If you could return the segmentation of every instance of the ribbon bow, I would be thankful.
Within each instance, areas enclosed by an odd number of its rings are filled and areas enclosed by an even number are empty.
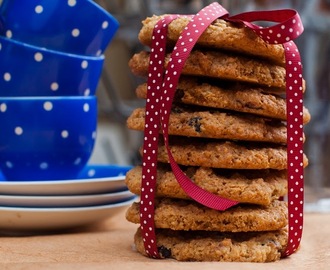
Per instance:
[[[157,154],[159,131],[161,127],[171,167],[176,178],[183,190],[194,200],[210,208],[222,211],[237,204],[238,202],[222,198],[202,189],[193,183],[182,171],[174,159],[169,148],[168,135],[168,125],[172,103],[181,72],[188,57],[195,44],[200,36],[214,20],[221,18],[231,22],[242,23],[247,27],[251,29],[265,41],[272,44],[282,44],[285,50],[286,66],[287,133],[288,209],[288,221],[289,225],[288,244],[282,256],[288,256],[295,252],[299,246],[302,234],[303,221],[303,118],[302,66],[299,52],[293,40],[302,33],[303,27],[298,12],[289,9],[274,11],[248,12],[232,16],[219,4],[215,2],[206,7],[194,16],[191,16],[191,20],[181,34],[173,50],[166,71],[163,65],[165,55],[166,41],[168,25],[181,15],[168,15],[158,22],[153,31],[151,50],[150,55],[145,125],[143,151],[141,196],[140,205],[140,221],[142,236],[146,252],[150,257],[160,258],[157,248],[154,221],[154,205],[157,170]],[[275,22],[274,26],[263,28],[251,22],[260,20]]]

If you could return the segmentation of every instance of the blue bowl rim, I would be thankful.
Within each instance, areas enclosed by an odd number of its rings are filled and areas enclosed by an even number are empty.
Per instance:
[[[111,32],[110,36],[114,34],[118,28],[119,27],[119,23],[117,19],[109,12],[99,4],[92,0],[86,0],[86,2],[87,2],[97,10],[104,15],[104,17],[108,18],[113,25],[110,26],[112,26],[114,30],[112,31]],[[0,8],[4,3],[3,0],[0,4]]]
[[[23,47],[27,48],[36,52],[42,52],[50,54],[58,55],[62,57],[64,57],[76,59],[82,61],[80,60],[99,61],[104,61],[105,57],[104,54],[92,56],[93,55],[75,54],[57,50],[49,49],[45,47],[42,47],[23,42],[3,36],[0,35],[0,43],[3,41],[7,42],[8,44],[12,44],[19,47]]]
[[[112,14],[99,4],[92,0],[86,0],[89,4],[99,11],[106,18],[104,19],[108,19],[110,25],[109,25],[111,30],[108,35],[109,39],[111,40],[116,33],[120,25],[119,22]],[[102,56],[102,54],[100,55],[79,54],[77,54],[69,52],[57,50],[48,49],[44,48],[47,50],[51,52],[62,54],[82,56],[89,59],[90,58],[96,58]],[[26,45],[27,47],[36,48],[42,48],[44,47],[34,45],[27,42],[18,41],[17,44],[21,43],[22,45]],[[5,3],[1,2],[0,7]],[[12,39],[8,38],[11,40],[15,40],[16,39]],[[4,36],[0,36],[1,37],[6,37]]]
[[[97,99],[97,96],[93,95],[89,96],[27,96],[7,97],[0,97],[0,102],[11,101],[30,101],[28,102],[35,101],[50,101],[48,100],[55,101],[61,101],[61,100],[65,101],[84,100],[82,101],[90,100],[92,101]]]
[[[78,174],[76,178],[64,179],[44,180],[46,181],[34,180],[23,180],[11,181],[7,180],[0,170],[0,185],[19,185],[23,183],[26,184],[28,183],[32,185],[38,185],[42,184],[44,185],[61,184],[65,184],[96,181],[100,182],[117,181],[123,181],[128,171],[134,168],[134,165],[109,164],[93,164],[87,163],[81,170],[79,174]],[[82,173],[86,170],[95,168],[93,169],[111,170],[124,170],[125,172],[124,174],[120,174],[114,175],[112,173],[107,176],[97,177],[91,176],[82,176]]]
[[[105,17],[109,18],[112,23],[113,23],[113,27],[117,27],[113,30],[115,31],[112,31],[112,35],[116,32],[119,27],[119,23],[117,19],[110,13],[100,5],[96,3],[96,2],[92,0],[88,0],[88,2],[89,2],[93,5],[94,5],[96,9],[97,9],[105,15]]]

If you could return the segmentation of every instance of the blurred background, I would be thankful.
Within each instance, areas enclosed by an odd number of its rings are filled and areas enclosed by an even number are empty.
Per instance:
[[[143,19],[154,14],[175,13],[189,14],[198,12],[201,8],[214,1],[191,0],[97,0],[95,1],[108,10],[120,22],[120,27],[114,39],[106,51],[106,62],[101,80],[100,80],[97,93],[99,102],[99,117],[97,139],[94,153],[91,159],[92,163],[106,164],[110,163],[123,164],[135,164],[139,162],[139,156],[137,152],[142,143],[142,133],[126,129],[126,119],[134,108],[144,105],[143,101],[139,100],[135,97],[135,87],[143,81],[133,76],[130,71],[127,64],[132,55],[144,48],[139,43],[137,37]],[[307,83],[307,88],[304,103],[312,115],[312,121],[304,128],[307,139],[305,145],[305,152],[309,159],[309,166],[305,169],[306,194],[308,203],[320,198],[330,198],[329,188],[330,184],[330,167],[327,163],[330,152],[330,28],[330,0],[224,0],[218,2],[226,8],[232,15],[243,11],[294,8],[300,13],[306,31],[296,41],[300,51],[304,68],[304,77]]]

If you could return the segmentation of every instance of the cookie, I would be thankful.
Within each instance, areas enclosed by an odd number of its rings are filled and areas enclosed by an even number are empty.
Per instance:
[[[169,137],[169,144],[171,152],[177,164],[188,166],[198,166],[218,168],[237,169],[273,169],[282,170],[287,169],[287,156],[286,147],[282,146],[266,145],[259,143],[239,142],[216,140],[179,137]],[[167,151],[160,139],[160,144],[158,148],[158,162],[169,163]],[[308,163],[308,158],[304,154],[304,166],[306,167]]]
[[[181,77],[175,94],[174,101],[186,104],[203,106],[213,108],[231,110],[245,113],[249,113],[266,117],[284,120],[287,118],[286,111],[286,101],[283,97],[267,92],[268,89],[239,84],[231,84],[227,82],[216,82],[210,83],[210,80],[206,81],[201,79],[197,79],[192,77]],[[137,97],[146,99],[147,93],[147,84],[145,83],[138,86],[136,90]],[[304,106],[303,119],[304,125],[309,122],[311,117],[308,111]],[[277,93],[274,88],[274,93]]]
[[[284,229],[270,232],[260,232],[256,233],[252,232],[242,233],[227,233],[195,231],[175,231],[163,229],[156,230],[157,245],[159,253],[162,258],[172,258],[179,261],[207,261],[230,262],[271,262],[279,260],[283,251],[285,250],[287,243],[287,230]],[[147,257],[140,229],[138,229],[134,237],[135,246],[137,251]]]
[[[224,198],[244,203],[258,204],[268,206],[273,201],[287,194],[287,173],[285,170],[281,171],[273,171],[263,170],[251,171],[243,170],[239,171],[229,170],[224,170],[202,167],[189,167],[183,169],[184,173],[198,186],[205,190]],[[185,199],[190,199],[180,186],[169,166],[162,164],[158,164],[157,169],[156,197],[163,197]],[[142,166],[136,166],[126,173],[125,182],[129,190],[134,194],[141,195]]]
[[[171,112],[168,127],[169,135],[177,135],[191,137],[213,138],[220,139],[226,139],[252,141],[271,142],[275,143],[286,144],[287,138],[287,132],[286,125],[279,121],[267,119],[250,115],[240,115],[227,112],[221,112],[213,110],[204,110],[201,108],[195,108],[179,106],[173,106]],[[139,108],[134,110],[130,117],[128,118],[127,123],[128,128],[135,130],[143,131],[145,127],[145,108]]]
[[[196,46],[225,50],[229,50],[265,58],[269,59],[283,65],[285,61],[285,58],[283,46],[279,45],[272,45],[268,44],[253,32],[252,30],[245,27],[241,24],[234,24],[217,18],[203,33],[198,40]],[[191,19],[182,15],[180,18],[176,19],[169,24],[167,38],[168,45],[174,46],[184,28],[186,27],[190,20]],[[154,16],[146,18],[142,23],[143,24],[139,34],[139,39],[142,44],[150,46],[154,27],[158,21],[162,19],[165,15],[160,16]]]
[[[235,55],[216,51],[209,51],[193,50],[190,54],[185,64],[181,74],[214,78],[223,79],[256,84],[269,87],[274,87],[284,89],[286,85],[285,80],[285,76],[286,72],[284,67],[269,63],[265,61],[253,59],[239,55]],[[148,77],[149,56],[149,52],[143,51],[135,54],[129,61],[129,67],[134,75]],[[164,60],[164,66],[167,67],[170,58],[170,54],[167,54]]]
[[[287,204],[283,201],[274,201],[267,207],[256,205],[238,205],[223,211],[218,211],[204,206],[193,201],[165,198],[155,200],[155,211],[154,220],[156,228],[176,230],[194,230],[228,232],[240,232],[263,231],[269,231],[281,229],[287,225]],[[134,202],[128,209],[126,213],[126,219],[130,222],[138,224],[140,221],[140,203]]]

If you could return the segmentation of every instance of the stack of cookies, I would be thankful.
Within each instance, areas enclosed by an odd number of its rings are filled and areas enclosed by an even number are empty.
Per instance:
[[[168,126],[170,138],[170,149],[175,160],[194,183],[205,190],[227,199],[238,201],[238,205],[223,211],[217,211],[206,207],[190,199],[181,188],[171,170],[166,149],[161,139],[158,148],[158,164],[155,208],[155,223],[158,249],[161,256],[182,261],[227,261],[266,262],[278,260],[287,243],[288,208],[286,202],[280,199],[287,194],[287,143],[286,116],[284,51],[282,45],[269,45],[247,28],[218,19],[203,33],[189,57],[182,72],[176,92]],[[135,75],[148,77],[149,52],[144,51],[134,55],[129,62],[130,68]],[[189,23],[189,18],[181,17],[169,24],[167,43],[170,52],[184,28]],[[142,166],[136,166],[126,175],[126,184],[132,193],[141,194]],[[144,21],[139,37],[142,44],[150,47],[153,28],[161,16],[153,16]],[[145,108],[137,108],[127,120],[128,128],[143,132],[145,120]],[[136,224],[140,223],[139,203],[133,203],[126,213],[127,220]],[[134,240],[138,252],[146,255],[140,229],[137,229]],[[147,95],[147,84],[142,84],[137,89],[137,96],[144,99]],[[303,117],[305,125],[311,119],[308,111],[304,108]],[[169,53],[164,63],[165,68],[169,58]],[[304,167],[308,159],[304,156]]]

